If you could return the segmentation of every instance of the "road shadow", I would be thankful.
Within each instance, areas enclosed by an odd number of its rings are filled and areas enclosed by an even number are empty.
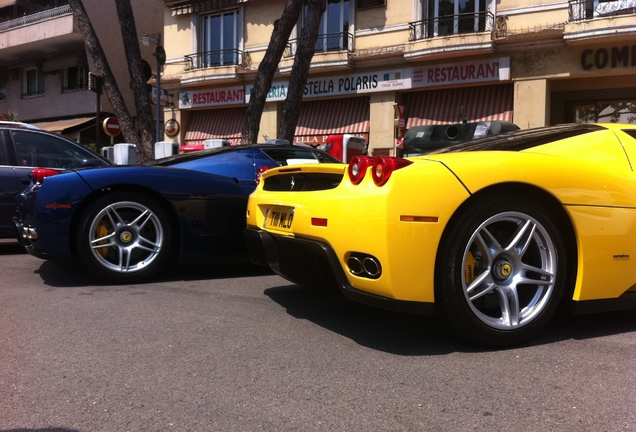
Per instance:
[[[366,347],[398,355],[410,356],[417,355],[441,355],[453,352],[480,352],[497,350],[472,345],[457,338],[445,329],[442,322],[432,317],[425,317],[383,310],[348,300],[338,292],[328,292],[292,285],[268,288],[264,293],[281,306],[293,317],[310,321],[318,325],[348,338]],[[554,343],[569,340],[581,340],[636,331],[636,311],[621,311],[619,312],[574,316],[570,314],[559,315],[536,337],[524,344],[505,349],[512,349]]]
[[[293,285],[268,288],[264,293],[281,306],[293,317],[310,321],[322,327],[346,337],[361,345],[377,350],[403,356],[424,355],[442,355],[457,351],[478,351],[479,349],[464,343],[450,336],[436,320],[432,318],[384,310],[348,300],[338,292],[330,292]]]
[[[275,274],[270,268],[254,264],[250,262],[237,262],[235,263],[219,263],[203,265],[194,265],[176,266],[165,272],[156,279],[155,282],[164,281],[177,281],[182,280],[186,281],[193,280],[218,279],[245,277],[253,277],[269,275]]]
[[[46,260],[35,271],[41,278],[46,285],[60,288],[65,287],[69,288],[93,286],[141,286],[154,283],[231,278],[269,275],[273,274],[268,268],[250,263],[242,263],[177,266],[167,269],[157,276],[135,284],[116,284],[98,277],[84,269],[79,263],[72,261],[62,261]]]
[[[16,240],[2,239],[4,240],[0,240],[0,256],[7,255],[11,255],[26,254],[25,248]]]

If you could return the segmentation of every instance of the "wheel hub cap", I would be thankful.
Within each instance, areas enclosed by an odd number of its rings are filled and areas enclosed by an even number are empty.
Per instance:
[[[502,281],[508,278],[512,273],[512,267],[511,263],[506,260],[501,260],[496,262],[493,268],[494,277],[498,280]]]
[[[132,242],[134,238],[134,236],[132,232],[128,231],[122,231],[119,235],[119,240],[124,244],[128,244]]]

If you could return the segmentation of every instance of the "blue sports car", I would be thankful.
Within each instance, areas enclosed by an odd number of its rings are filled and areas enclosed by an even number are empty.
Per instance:
[[[340,162],[326,153],[308,146],[276,143],[224,147],[167,157],[145,165],[117,166],[67,170],[61,173],[45,169],[34,169],[32,183],[18,198],[18,212],[14,220],[22,243],[30,254],[43,259],[68,258],[78,261],[91,272],[114,283],[132,283],[152,277],[171,263],[190,264],[243,260],[248,261],[243,235],[248,196],[254,190],[262,172],[272,167],[303,163]]]

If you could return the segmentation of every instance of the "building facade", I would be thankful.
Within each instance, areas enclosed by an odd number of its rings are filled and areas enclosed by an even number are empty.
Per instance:
[[[636,98],[636,0],[577,0],[533,2],[522,0],[325,0],[327,4],[305,90],[295,140],[318,145],[330,134],[347,133],[365,136],[372,152],[393,154],[397,142],[406,129],[416,125],[498,120],[511,121],[524,128],[574,121],[609,121],[634,122]],[[224,139],[240,143],[243,117],[260,61],[265,54],[275,21],[281,16],[285,0],[164,0],[164,36],[167,59],[161,78],[162,87],[169,94],[170,106],[163,111],[173,139],[183,145],[200,143],[206,139]],[[259,132],[263,139],[276,137],[302,22],[302,17],[291,37],[268,96]]]
[[[89,90],[89,72],[94,71],[92,60],[86,51],[85,44],[67,0],[0,0],[0,112],[4,117],[35,124],[45,129],[61,133],[83,144],[96,143],[101,139],[103,145],[112,139],[103,132],[102,121],[107,116],[112,115],[112,109],[105,94],[98,98],[96,93]],[[114,1],[82,0],[130,111],[134,117],[135,109],[133,96],[129,89],[129,75]],[[162,33],[165,4],[158,0],[136,0],[132,2],[138,34]],[[150,64],[154,64],[153,49],[141,46],[142,57]]]

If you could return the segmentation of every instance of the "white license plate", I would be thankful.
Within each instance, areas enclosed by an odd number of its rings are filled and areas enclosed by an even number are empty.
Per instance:
[[[294,208],[290,207],[270,207],[266,209],[264,223],[264,228],[267,228],[281,230],[291,230],[294,214]]]

